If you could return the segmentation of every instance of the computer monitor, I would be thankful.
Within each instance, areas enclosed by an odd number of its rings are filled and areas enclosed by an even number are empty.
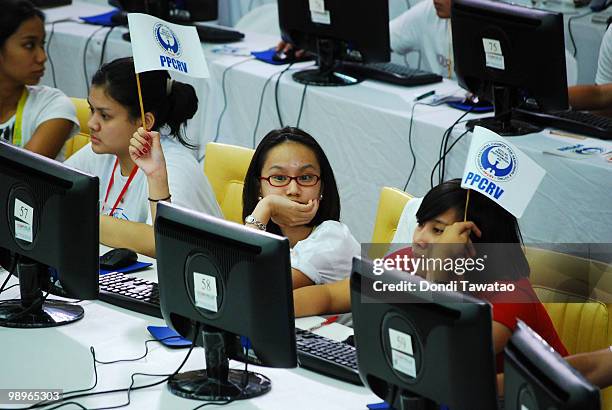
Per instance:
[[[537,334],[523,322],[519,321],[517,327],[504,350],[504,383],[505,405],[506,409],[545,409],[572,410],[600,410],[600,390],[587,381],[579,372],[574,369]]]
[[[265,393],[271,389],[270,380],[263,375],[238,369],[228,369],[230,358],[263,366],[288,368],[297,366],[291,271],[288,239],[248,228],[241,225],[181,208],[172,204],[160,203],[158,207],[155,228],[156,249],[161,311],[166,323],[180,334],[205,348],[207,369],[178,374],[169,378],[169,388],[175,395],[200,400],[234,400],[251,398]]]
[[[363,80],[358,77],[342,70],[341,62],[349,56],[365,62],[385,62],[390,60],[389,20],[388,0],[323,0],[314,2],[309,0],[278,0],[279,23],[283,39],[296,47],[316,54],[318,68],[299,71],[293,74],[293,78],[299,83],[326,86],[352,85]]]
[[[455,70],[460,85],[480,97],[493,102],[495,109],[495,117],[469,122],[467,126],[481,125],[503,135],[519,135],[539,131],[539,128],[512,118],[513,109],[523,107],[543,111],[558,111],[568,109],[568,98],[566,72],[563,15],[559,13],[523,7],[492,0],[453,0],[451,7],[452,36]]]
[[[371,261],[355,257],[353,261],[350,288],[358,367],[362,381],[378,396],[397,410],[438,410],[441,404],[453,410],[490,410],[498,408],[495,378],[495,360],[492,339],[492,323],[490,306],[485,302],[460,293],[444,291],[420,291],[421,283],[430,283],[401,271],[386,271],[381,275],[374,275],[374,266]],[[383,292],[382,283],[395,286],[394,290]]]
[[[0,305],[0,326],[17,327],[49,327],[68,323],[80,319],[84,314],[81,306],[54,300],[45,300],[43,293],[49,291],[77,299],[94,299],[98,297],[99,253],[99,182],[97,178],[69,168],[55,161],[0,141],[0,254],[5,254],[0,260],[6,268],[18,276],[21,295],[21,300],[3,301]]]

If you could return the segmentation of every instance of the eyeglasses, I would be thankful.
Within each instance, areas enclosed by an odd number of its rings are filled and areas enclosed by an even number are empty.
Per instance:
[[[283,187],[289,185],[292,180],[295,180],[297,184],[301,186],[308,187],[315,186],[319,182],[320,178],[319,176],[310,174],[305,174],[294,177],[285,175],[273,175],[266,177],[260,177],[260,180],[266,180],[271,186],[278,187]]]

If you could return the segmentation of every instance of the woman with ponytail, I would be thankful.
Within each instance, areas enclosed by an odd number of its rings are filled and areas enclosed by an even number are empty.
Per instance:
[[[92,114],[88,123],[91,135],[91,142],[68,159],[66,164],[100,177],[100,239],[103,244],[113,247],[126,247],[154,257],[155,251],[152,225],[157,201],[170,201],[184,207],[216,216],[222,215],[207,179],[195,158],[194,146],[186,140],[183,128],[187,120],[191,119],[197,111],[198,101],[193,86],[172,80],[166,71],[150,71],[139,74],[141,85],[145,124],[142,123],[133,58],[121,58],[113,61],[101,67],[93,78],[88,100]],[[131,155],[129,147],[132,137],[139,129],[147,139],[138,155]],[[167,182],[165,192],[156,192],[155,187],[160,179]]]

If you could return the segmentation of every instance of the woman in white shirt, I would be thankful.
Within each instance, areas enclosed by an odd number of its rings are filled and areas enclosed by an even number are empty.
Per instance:
[[[351,268],[352,258],[360,253],[360,246],[351,234],[347,226],[339,222],[340,212],[340,199],[333,172],[329,161],[320,146],[312,136],[297,128],[286,127],[268,133],[257,147],[246,175],[243,194],[243,217],[247,226],[287,237],[291,247],[292,276],[294,289],[308,285],[334,282],[349,276]]]
[[[47,57],[44,49],[45,39],[44,14],[26,0],[0,0],[0,85],[0,139],[48,157],[63,160],[62,148],[66,140],[80,130],[74,105],[61,91],[53,88],[37,85],[44,73]]]
[[[151,71],[139,74],[145,117],[145,129],[151,130],[146,147],[142,146],[143,154],[151,151],[154,133],[157,150],[155,155],[165,157],[162,169],[152,174],[147,167],[139,168],[138,159],[130,156],[129,147],[133,135],[142,125],[133,58],[121,58],[102,66],[94,76],[88,100],[92,113],[88,123],[91,133],[91,142],[68,159],[66,164],[100,177],[100,230],[101,242],[111,247],[127,247],[154,257],[155,251],[152,224],[154,207],[150,206],[161,200],[169,201],[172,191],[172,202],[184,207],[220,217],[221,212],[208,181],[196,160],[192,145],[185,139],[182,127],[197,111],[198,101],[193,86],[171,80],[167,71]],[[164,175],[170,190],[160,197],[148,187],[152,179],[158,178]]]

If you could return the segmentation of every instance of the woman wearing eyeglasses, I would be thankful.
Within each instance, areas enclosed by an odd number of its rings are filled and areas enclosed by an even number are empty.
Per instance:
[[[268,133],[258,145],[246,174],[243,195],[243,216],[246,226],[266,231],[287,237],[290,243],[293,286],[294,289],[309,285],[333,282],[348,277],[351,269],[352,258],[360,253],[360,247],[346,225],[339,222],[340,210],[339,194],[331,166],[321,147],[312,136],[297,128],[285,127]]]

